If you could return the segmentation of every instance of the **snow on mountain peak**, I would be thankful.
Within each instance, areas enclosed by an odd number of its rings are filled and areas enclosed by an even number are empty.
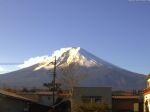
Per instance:
[[[69,47],[65,48],[62,48],[59,50],[54,51],[52,55],[51,56],[47,56],[49,55],[39,57],[31,58],[28,60],[23,63],[25,64],[19,65],[20,68],[24,68],[27,67],[37,64],[39,65],[34,69],[37,70],[38,70],[42,68],[46,69],[50,69],[53,68],[53,64],[52,63],[54,60],[55,55],[57,60],[57,65],[61,65],[62,66],[66,64],[69,64],[75,62],[73,63],[78,63],[79,65],[88,67],[95,66],[101,66],[103,65],[103,61],[101,61],[101,60],[90,53],[89,53],[85,50],[79,47]]]
[[[56,50],[52,55],[53,56],[50,56],[48,60],[43,60],[43,62],[39,64],[39,66],[34,70],[38,70],[42,68],[49,69],[53,68],[53,65],[51,64],[50,63],[54,61],[54,57],[56,56],[57,60],[57,65],[61,66],[65,66],[66,64],[70,64],[74,62],[74,63],[78,63],[79,65],[88,67],[96,65],[100,66],[103,64],[97,64],[96,60],[95,60],[91,58],[90,57],[89,59],[90,55],[88,57],[88,53],[83,49],[79,47],[70,47],[66,48],[61,48],[60,50]]]
[[[76,54],[80,49],[80,47],[69,47],[65,48],[62,48],[59,50],[54,51],[54,52],[51,57],[54,57],[57,56],[55,57],[60,58],[65,52],[70,51],[70,54]]]
[[[40,65],[34,70],[38,70],[42,68],[49,69],[50,69],[54,66],[51,64],[50,63],[54,61],[54,58],[56,55],[57,65],[59,64],[59,65],[63,63],[63,62],[67,62],[65,63],[70,64],[72,62],[74,62],[75,56],[77,59],[78,55],[79,50],[80,52],[80,47],[68,47],[66,48],[62,48],[59,50],[54,51],[54,53],[48,58],[50,59],[45,60],[44,59],[42,63],[40,63]]]

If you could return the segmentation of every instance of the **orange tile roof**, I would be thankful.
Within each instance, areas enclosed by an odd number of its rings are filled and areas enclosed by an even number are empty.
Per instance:
[[[139,99],[141,97],[139,96],[112,96],[113,99]]]

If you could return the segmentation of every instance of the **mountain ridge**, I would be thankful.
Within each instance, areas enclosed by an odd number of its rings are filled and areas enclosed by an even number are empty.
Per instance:
[[[146,86],[145,75],[140,74],[128,71],[110,63],[103,60],[94,55],[79,47],[70,47],[66,48],[61,48],[60,50],[56,50],[51,56],[45,58],[38,63],[34,65],[27,67],[23,68],[23,69],[0,76],[0,85],[5,85],[17,87],[25,87],[30,88],[32,87],[41,88],[43,87],[43,83],[48,82],[53,79],[50,77],[49,73],[50,69],[51,71],[53,70],[53,66],[52,62],[54,61],[54,56],[58,57],[57,58],[57,66],[63,68],[71,64],[72,63],[76,63],[77,68],[81,68],[80,69],[72,72],[72,73],[78,71],[79,74],[85,74],[86,78],[83,80],[79,82],[79,86],[94,86],[92,87],[99,86],[110,86],[114,89],[142,89]],[[58,77],[62,77],[59,71],[58,72]]]

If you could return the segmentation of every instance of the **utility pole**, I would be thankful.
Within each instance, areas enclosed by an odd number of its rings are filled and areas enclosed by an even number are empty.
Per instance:
[[[53,85],[53,106],[55,102],[55,96],[56,84],[55,80],[56,78],[56,57],[55,55],[54,65],[53,78],[53,83],[52,81]]]

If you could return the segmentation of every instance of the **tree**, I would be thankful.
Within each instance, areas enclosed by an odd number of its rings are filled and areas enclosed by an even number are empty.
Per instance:
[[[61,75],[59,79],[63,87],[67,89],[72,91],[73,92],[72,90],[74,89],[72,88],[78,85],[79,85],[80,81],[84,79],[85,75],[80,73],[80,65],[79,67],[76,63],[72,63],[70,64],[66,64],[65,67],[61,67],[59,68],[61,73],[60,72]]]
[[[80,66],[75,63],[70,63],[72,64],[66,64],[64,68],[64,66],[60,68],[61,75],[59,79],[62,85],[62,87],[68,90],[69,90],[69,94],[71,103],[71,107],[72,111],[74,111],[74,107],[73,96],[73,88],[78,85],[79,85],[80,81],[84,79],[85,75],[80,73]]]

